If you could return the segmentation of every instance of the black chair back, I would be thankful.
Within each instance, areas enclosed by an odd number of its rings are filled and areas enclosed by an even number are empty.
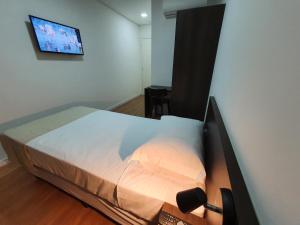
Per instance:
[[[150,92],[150,96],[153,97],[163,97],[167,95],[168,95],[168,91],[165,89],[151,89],[149,90]]]

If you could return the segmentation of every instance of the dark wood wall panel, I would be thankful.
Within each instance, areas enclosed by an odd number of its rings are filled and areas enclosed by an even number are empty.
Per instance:
[[[226,129],[218,107],[215,98],[211,96],[205,121],[203,138],[205,151],[205,167],[207,175],[206,184],[206,190],[209,202],[218,206],[222,207],[222,200],[220,192],[220,188],[228,188],[232,190],[233,197],[237,219],[236,223],[231,225],[259,225],[258,219],[244,180]],[[207,225],[222,225],[222,216],[211,212],[207,212],[206,219]]]
[[[204,118],[208,97],[214,66],[222,24],[225,5],[218,5],[216,6],[212,6],[186,10],[179,11],[177,15],[175,46],[174,54],[173,75],[172,86],[171,109],[173,115],[203,120]]]

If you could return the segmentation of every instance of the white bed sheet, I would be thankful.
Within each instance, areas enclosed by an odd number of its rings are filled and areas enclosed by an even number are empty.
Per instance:
[[[99,110],[43,135],[36,138],[27,143],[28,146],[41,152],[68,163],[84,170],[91,174],[100,178],[104,181],[99,188],[103,189],[110,194],[105,195],[111,197],[105,199],[125,210],[143,219],[151,220],[159,211],[164,201],[176,206],[175,197],[177,192],[200,185],[201,188],[205,188],[205,185],[181,175],[161,168],[156,168],[151,165],[147,166],[136,161],[131,161],[130,158],[133,152],[142,145],[153,139],[163,132],[168,131],[165,128],[166,124],[161,121],[132,116],[106,111]],[[193,133],[195,137],[201,138],[199,134],[194,134],[194,130],[190,128],[183,129],[182,123],[178,128],[179,122],[170,117],[170,129],[174,132],[179,130],[183,133],[187,132],[190,139]],[[194,213],[200,216],[203,215],[204,209],[200,208]],[[180,135],[180,138],[188,140],[187,137]],[[175,130],[171,127],[177,125]]]
[[[92,113],[43,135],[36,138],[26,144],[32,148],[84,170],[102,179],[103,181],[101,188],[109,192],[113,193],[115,188],[112,184],[117,184],[119,179],[127,166],[128,158],[135,149],[149,140],[156,134],[156,126],[159,121],[153,120],[100,110]],[[115,203],[115,199],[109,197],[108,201]],[[105,196],[113,196],[110,193]]]

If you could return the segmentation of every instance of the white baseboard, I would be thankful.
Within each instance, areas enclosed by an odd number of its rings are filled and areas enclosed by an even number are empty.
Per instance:
[[[8,163],[8,159],[6,158],[2,158],[4,159],[0,159],[0,167],[1,167],[7,164]]]
[[[140,95],[136,95],[134,96],[121,101],[111,106],[106,108],[106,110],[111,111],[120,106],[126,103],[139,96],[141,95],[139,94]]]

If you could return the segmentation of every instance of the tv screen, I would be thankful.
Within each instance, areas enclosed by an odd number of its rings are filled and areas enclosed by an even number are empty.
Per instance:
[[[79,29],[53,22],[30,15],[29,17],[33,28],[38,45],[41,52],[48,52],[66,54],[83,55],[84,53],[80,34]]]

